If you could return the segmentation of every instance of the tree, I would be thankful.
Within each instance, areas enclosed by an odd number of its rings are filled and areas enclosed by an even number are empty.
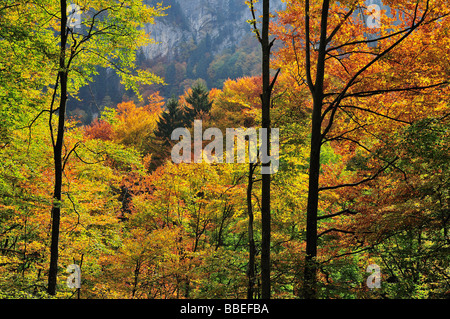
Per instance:
[[[190,108],[186,108],[185,112],[186,122],[187,125],[190,125],[193,121],[195,117],[201,116],[201,114],[208,114],[210,110],[213,102],[209,100],[209,93],[206,88],[202,83],[198,83],[194,85],[186,98],[186,102],[192,107]]]
[[[214,126],[219,128],[224,132],[227,128],[243,126],[246,127],[252,127],[256,125],[260,118],[260,114],[261,102],[260,98],[262,82],[260,77],[245,77],[235,80],[227,80],[223,85],[223,90],[211,90],[218,93],[212,96],[214,102],[210,111],[211,120],[214,122]]]
[[[443,9],[443,2],[420,1],[413,4],[402,1],[390,3],[391,15],[381,14],[379,24],[366,23],[365,17],[357,13],[368,9],[362,1],[353,1],[342,3],[325,0],[320,3],[310,4],[309,0],[304,1],[289,1],[287,10],[280,16],[285,26],[276,34],[285,41],[285,47],[279,51],[279,58],[290,61],[286,69],[300,85],[306,85],[310,92],[312,106],[309,177],[306,236],[306,258],[304,271],[303,296],[309,298],[317,298],[317,277],[318,217],[319,194],[345,187],[354,187],[373,180],[389,168],[395,167],[396,157],[378,158],[378,162],[372,168],[369,176],[338,185],[320,186],[321,158],[321,150],[325,143],[346,140],[352,141],[354,147],[364,147],[363,138],[375,132],[377,121],[390,120],[392,128],[409,123],[399,112],[387,113],[376,106],[399,98],[411,101],[411,106],[419,103],[413,92],[420,92],[430,97],[429,103],[436,105],[440,103],[440,98],[431,93],[446,83],[443,68],[435,67],[430,72],[428,58],[437,57],[433,48],[411,45],[439,24],[438,20],[447,18],[448,10]],[[430,54],[421,63],[411,59],[411,50],[418,54],[421,50]],[[376,121],[363,121],[361,117],[354,116],[355,112],[363,112],[367,120],[376,117]],[[339,123],[353,123],[352,127],[341,131]],[[405,69],[399,68],[396,62],[405,61]],[[328,218],[347,213],[345,209]]]
[[[448,251],[450,244],[448,231],[450,218],[448,204],[449,168],[449,141],[448,136],[449,118],[448,114],[440,117],[432,116],[419,120],[415,123],[401,128],[384,146],[379,148],[379,154],[390,155],[396,154],[400,158],[396,164],[397,169],[385,173],[382,177],[385,181],[379,181],[365,186],[364,196],[359,196],[355,210],[364,214],[356,214],[354,222],[346,227],[356,231],[367,246],[372,245],[372,256],[384,266],[387,279],[382,291],[389,299],[404,296],[411,298],[444,298],[448,290],[448,281],[445,272],[449,265]],[[376,212],[370,203],[376,200],[378,208]]]
[[[248,1],[253,17],[251,23],[261,46],[262,54],[262,92],[261,96],[262,114],[262,128],[267,130],[267,134],[266,145],[270,145],[270,129],[271,127],[270,118],[271,96],[272,90],[279,72],[279,69],[274,77],[271,81],[270,70],[270,54],[274,41],[269,41],[270,5],[270,0],[263,0],[262,25],[261,34],[257,27],[256,14],[253,0]],[[270,281],[270,245],[271,227],[270,194],[270,174],[262,174],[261,201],[262,227],[261,260],[262,296],[263,299],[269,299],[271,294]],[[263,163],[262,166],[267,166],[271,163]]]
[[[248,261],[247,274],[248,280],[247,295],[247,299],[253,299],[254,295],[255,285],[255,265],[256,249],[254,231],[254,219],[252,199],[252,195],[254,179],[254,172],[257,166],[257,163],[249,163],[248,179],[247,188],[247,192],[246,196],[247,200],[248,227],[249,258]]]
[[[117,105],[117,113],[114,125],[114,137],[117,142],[124,145],[134,146],[134,147],[145,155],[149,154],[152,151],[148,148],[152,145],[153,133],[156,129],[159,117],[162,112],[162,107],[164,103],[159,95],[160,94],[154,94],[149,97],[149,102],[146,106],[138,107],[132,101],[128,102],[124,102]]]
[[[1,138],[6,140],[10,132],[19,128],[28,128],[35,115],[40,112],[51,96],[47,90],[42,90],[42,87],[50,86],[53,81],[52,77],[54,73],[53,66],[44,62],[49,58],[54,57],[57,52],[54,47],[48,47],[53,37],[52,31],[39,29],[38,22],[43,18],[42,13],[35,10],[30,10],[31,4],[24,0],[12,1],[3,1],[0,7],[0,86],[0,100],[1,104],[0,111]],[[36,37],[35,32],[40,32],[40,36]]]
[[[167,145],[171,135],[174,129],[183,125],[183,120],[182,111],[180,108],[179,102],[174,98],[172,98],[167,101],[166,106],[166,110],[161,116],[158,122],[157,129],[155,135],[163,140],[165,145]]]
[[[164,145],[168,146],[170,143],[170,138],[174,129],[180,127],[190,127],[195,119],[199,117],[203,114],[208,114],[212,106],[212,102],[209,98],[209,94],[205,87],[201,84],[194,85],[186,94],[188,95],[182,97],[182,101],[180,106],[180,101],[174,98],[169,99],[166,104],[166,111],[161,115],[155,135],[163,140]]]
[[[61,0],[59,4],[52,2],[47,8],[39,8],[49,15],[49,26],[55,25],[59,22],[58,36],[59,40],[59,49],[56,80],[53,90],[53,95],[49,111],[50,117],[49,121],[51,138],[53,148],[54,172],[55,183],[53,193],[51,239],[50,263],[48,279],[48,293],[54,295],[56,291],[58,264],[58,250],[63,178],[63,170],[73,149],[63,156],[66,117],[66,107],[69,94],[75,94],[80,87],[87,82],[97,66],[112,67],[119,71],[127,88],[138,89],[137,83],[150,84],[161,80],[149,73],[138,71],[137,74],[133,74],[135,51],[138,47],[146,43],[148,39],[143,30],[137,28],[147,22],[152,22],[153,17],[159,15],[160,10],[144,6],[141,1],[134,1],[128,5],[114,1],[105,1],[93,3],[88,1],[83,4],[88,16],[82,23],[81,32],[76,31],[77,27],[68,23],[68,8],[66,0]],[[49,9],[59,9],[59,17],[50,14]],[[55,132],[53,114],[58,111],[58,115]],[[58,103],[57,109],[54,104]]]

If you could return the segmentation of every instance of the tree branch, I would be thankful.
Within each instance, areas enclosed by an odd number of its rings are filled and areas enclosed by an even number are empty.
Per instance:
[[[269,86],[269,92],[272,92],[273,87],[281,70],[280,68],[278,69],[277,69],[276,73]]]
[[[338,258],[350,255],[357,254],[364,251],[369,250],[373,248],[371,245],[370,247],[366,247],[361,249],[357,251],[350,252],[344,253],[330,257],[330,258],[321,262],[321,264],[324,264],[336,258]]]
[[[351,108],[374,114],[375,115],[382,117],[398,122],[405,124],[412,124],[412,122],[402,120],[394,118],[390,116],[383,114],[377,112],[372,110],[352,105],[341,105],[338,107],[343,108]]]
[[[332,103],[335,107],[332,112],[332,117],[330,117],[330,123],[328,128],[327,128],[322,136],[324,136],[331,126],[333,121],[335,112],[342,99],[345,97],[346,93],[360,75],[364,72],[372,65],[388,53],[397,46],[405,39],[417,28],[422,24],[428,11],[428,0],[427,3],[427,7],[424,13],[419,21],[415,24],[415,16],[414,18],[411,27],[401,31],[406,33],[401,38],[396,41],[382,52],[375,57],[357,72],[355,74],[348,82],[344,88],[341,92]],[[416,10],[417,12],[419,2],[416,5]],[[331,50],[327,50],[328,53]],[[380,38],[377,39],[380,40]]]
[[[325,142],[344,140],[348,140],[353,142],[357,144],[361,147],[370,152],[372,152],[370,150],[361,144],[359,142],[347,137],[345,137],[345,135],[352,132],[365,127],[367,124],[362,125],[358,124],[359,126],[356,127],[348,131],[346,131],[341,134],[340,135],[328,138],[326,137],[323,139],[322,144],[327,143]]]
[[[312,93],[315,91],[315,87],[313,81],[312,82],[311,69],[311,65],[310,32],[310,24],[309,9],[310,5],[309,4],[309,0],[305,0],[305,44],[306,42],[305,49],[305,61],[306,81],[309,88]]]
[[[349,209],[346,209],[339,212],[326,215],[320,216],[317,217],[317,220],[321,220],[323,219],[330,218],[344,214],[351,214],[353,215],[358,213]]]
[[[56,144],[54,136],[52,120],[53,112],[53,105],[54,105],[57,92],[60,79],[60,72],[58,72],[54,88],[54,91],[52,95],[52,98],[50,106],[50,107],[49,126],[52,144],[52,145],[54,149]]]
[[[336,34],[345,22],[351,15],[354,11],[353,7],[350,11],[346,13],[343,20],[338,24],[327,38],[326,40],[326,44],[328,44]]]
[[[347,94],[345,93],[352,85],[356,83],[356,78],[366,69],[377,60],[384,55],[397,44],[392,45],[392,46],[376,56],[376,57],[365,66],[359,70],[347,84],[341,93],[328,93],[327,96],[338,95],[335,99],[325,111],[322,115],[322,121],[326,113],[327,113],[331,110],[330,120],[327,126],[324,130],[322,134],[322,139],[324,138],[331,128],[333,123],[335,114],[338,108],[341,107],[340,103],[344,98],[351,97],[366,97],[388,93],[395,92],[401,92],[419,90],[423,90],[437,87],[450,83],[446,81],[426,86],[418,86],[403,88],[398,88],[382,89],[367,91],[356,92]],[[351,107],[365,111],[406,124],[412,124],[409,122],[397,119],[366,109],[354,106],[343,106],[346,107]],[[400,43],[400,40],[395,43]]]
[[[417,86],[401,88],[396,88],[382,89],[367,91],[356,92],[343,95],[342,99],[348,97],[366,97],[376,95],[393,92],[402,92],[407,91],[422,90],[436,87],[444,85],[449,83],[448,81],[444,81],[442,82],[426,86]]]
[[[67,155],[65,155],[63,159],[63,163],[62,170],[64,171],[66,164],[71,154],[71,153],[75,152],[75,149],[80,145],[81,141],[77,141],[79,142],[76,142],[74,146],[72,148]]]
[[[254,1],[252,0],[250,0],[247,2],[250,8],[253,19],[251,22],[250,22],[253,27],[254,31],[257,36],[258,41],[259,41],[261,44],[262,40],[259,30],[256,25],[257,19],[256,20],[256,15],[254,5]]]
[[[321,187],[319,188],[319,192],[325,190],[337,189],[339,188],[346,187],[350,187],[357,186],[366,182],[373,180],[378,177],[378,175],[382,173],[384,171],[396,161],[397,161],[399,157],[397,155],[394,159],[385,166],[378,170],[375,174],[370,177],[354,183],[348,183],[332,186]]]
[[[349,234],[355,234],[355,232],[354,231],[350,231],[344,230],[342,229],[333,228],[329,229],[318,234],[317,236],[318,238],[330,232],[334,232],[332,231],[339,232]]]

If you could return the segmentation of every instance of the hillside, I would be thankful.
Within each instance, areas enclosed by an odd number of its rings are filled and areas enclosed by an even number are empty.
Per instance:
[[[156,23],[147,25],[147,31],[158,44],[147,46],[144,50],[144,54],[147,59],[153,59],[159,57],[166,57],[170,60],[179,58],[185,53],[185,46],[193,43],[198,45],[204,41],[208,41],[208,47],[206,48],[213,56],[226,50],[240,45],[242,40],[251,34],[251,28],[247,21],[252,18],[250,10],[243,0],[192,0],[188,1],[172,0],[163,0],[163,6],[171,6],[166,10],[167,16],[157,18]],[[272,2],[272,11],[280,10],[283,6],[280,0]],[[156,0],[147,0],[146,2],[152,6],[162,1]]]
[[[147,5],[156,5],[162,2],[166,15],[155,19],[156,24],[146,24],[146,30],[157,43],[142,48],[137,55],[138,64],[141,68],[148,69],[165,79],[166,85],[154,85],[143,89],[143,96],[149,96],[157,90],[165,98],[180,95],[196,81],[203,81],[208,88],[221,88],[225,80],[238,78],[244,76],[252,76],[260,73],[260,50],[259,45],[252,32],[252,28],[247,21],[251,18],[251,12],[243,0],[191,0],[187,1],[173,0],[146,0]],[[106,70],[99,70],[99,74],[89,86],[81,89],[79,101],[73,99],[69,101],[69,109],[72,115],[80,117],[84,123],[88,123],[100,113],[105,106],[112,107],[123,101],[134,98],[132,92],[126,92],[120,84],[117,75]],[[281,10],[285,4],[278,0],[271,4],[272,11]]]

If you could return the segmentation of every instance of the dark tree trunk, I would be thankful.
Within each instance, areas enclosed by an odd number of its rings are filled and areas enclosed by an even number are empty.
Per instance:
[[[321,26],[320,45],[319,43],[315,84],[312,83],[310,71],[309,50],[309,1],[306,1],[306,31],[307,46],[306,59],[308,84],[313,98],[313,112],[312,117],[311,140],[309,178],[308,192],[307,211],[306,240],[306,253],[304,275],[303,292],[304,298],[309,299],[317,298],[317,265],[316,261],[317,253],[317,224],[318,208],[319,186],[320,160],[320,155],[322,140],[322,133],[321,129],[322,123],[323,86],[324,82],[327,28],[327,23],[329,4],[329,0],[324,0],[322,8]]]
[[[309,299],[315,298],[316,290],[316,274],[317,270],[315,260],[317,253],[317,222],[318,200],[318,188],[320,164],[320,150],[321,121],[320,117],[321,101],[314,100],[314,103],[312,119],[312,126],[311,145],[310,156],[309,179],[308,191],[307,212],[306,237],[306,256],[304,274],[304,298]]]
[[[57,139],[53,146],[54,158],[55,180],[53,196],[53,201],[51,213],[52,223],[51,233],[50,262],[48,278],[48,286],[47,290],[50,295],[55,295],[56,291],[58,266],[58,251],[60,226],[62,181],[63,171],[63,164],[62,153],[64,138],[66,105],[67,99],[67,78],[68,76],[66,66],[65,52],[67,40],[67,34],[66,30],[67,20],[66,8],[67,8],[66,0],[61,0],[60,3],[61,8],[60,49],[59,74],[60,96],[59,111],[57,133]]]
[[[318,206],[319,192],[320,154],[322,142],[328,132],[332,127],[335,113],[348,90],[368,68],[382,58],[407,38],[418,27],[423,24],[428,13],[428,7],[429,1],[426,2],[426,9],[422,17],[401,32],[396,32],[390,35],[379,38],[385,40],[403,33],[399,39],[380,52],[368,63],[359,69],[346,84],[338,97],[327,109],[331,110],[326,127],[322,130],[323,118],[322,109],[324,97],[325,60],[327,48],[327,44],[340,27],[336,26],[327,39],[328,15],[330,0],[324,0],[322,6],[320,28],[320,40],[317,59],[315,82],[314,84],[311,75],[310,46],[309,0],[305,0],[305,63],[306,81],[313,99],[313,111],[312,118],[308,197],[307,208],[306,243],[306,252],[303,288],[303,297],[308,299],[317,298],[317,235]],[[355,183],[337,185],[333,187],[326,187],[321,190],[355,186],[374,179],[383,171],[389,167],[396,159],[387,161],[388,163],[372,176]],[[395,88],[391,91],[404,91],[431,88],[429,87]],[[432,84],[433,88],[447,82]],[[364,96],[365,91],[359,91],[360,96]],[[375,39],[363,41],[368,44]],[[416,13],[419,5],[417,2],[415,9]],[[371,96],[375,91],[367,91]],[[384,94],[383,89],[377,94]],[[351,10],[348,15],[352,14]]]
[[[271,290],[270,269],[271,271],[270,256],[271,226],[270,201],[270,183],[271,181],[270,174],[262,174],[261,212],[262,231],[261,250],[261,295],[263,299],[269,299],[271,295]],[[263,0],[263,14],[261,38],[260,40],[262,49],[262,79],[263,83],[262,94],[262,129],[267,128],[267,139],[265,142],[268,148],[269,155],[270,123],[271,85],[270,84],[270,53],[271,45],[269,41],[269,31],[270,9],[269,0]],[[268,163],[261,165],[270,165]]]
[[[247,200],[248,222],[248,231],[249,251],[248,276],[247,299],[253,299],[255,282],[255,261],[256,249],[254,239],[254,218],[252,204],[252,199],[253,177],[254,169],[256,168],[256,164],[249,163],[249,168],[248,180],[247,191]]]

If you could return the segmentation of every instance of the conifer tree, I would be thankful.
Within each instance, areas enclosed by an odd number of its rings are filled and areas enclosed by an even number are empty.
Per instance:
[[[169,144],[171,134],[175,128],[180,127],[184,125],[184,115],[180,107],[179,102],[174,98],[172,98],[167,101],[166,105],[167,111],[163,113],[158,123],[158,126],[154,136],[161,140],[164,146],[168,146]]]
[[[210,110],[213,102],[209,100],[209,94],[206,87],[200,83],[193,86],[192,91],[185,100],[191,105],[191,108],[185,108],[185,123],[188,127],[192,123],[195,118],[202,114],[207,114]]]

